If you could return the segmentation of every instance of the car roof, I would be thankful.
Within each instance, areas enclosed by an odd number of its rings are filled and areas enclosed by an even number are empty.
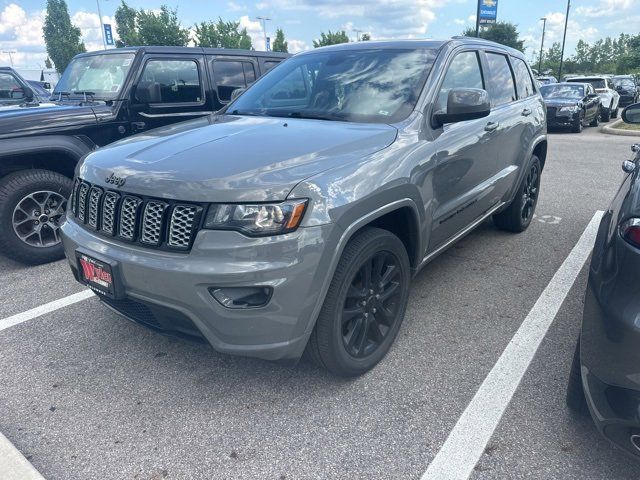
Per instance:
[[[251,50],[218,48],[198,47],[144,46],[138,47],[127,47],[104,50],[99,50],[80,54],[76,57],[81,57],[110,54],[136,53],[140,52],[152,54],[188,54],[199,53],[212,55],[249,56],[276,58],[280,58],[284,59],[290,57],[291,54],[279,52],[267,52]]]
[[[522,52],[507,46],[483,39],[474,37],[469,37],[457,36],[446,40],[420,39],[387,40],[383,41],[350,42],[323,47],[300,53],[302,55],[318,51],[349,50],[376,49],[420,48],[431,49],[440,49],[445,46],[449,46],[454,47],[458,46],[471,45],[481,47],[490,47],[502,50],[507,53],[520,58],[524,58]]]
[[[587,83],[575,82],[571,82],[565,81],[567,82],[560,82],[547,85],[543,85],[541,88],[549,87],[554,86],[577,86],[581,86],[585,87],[591,84]]]
[[[571,81],[590,80],[605,80],[609,78],[608,76],[594,75],[590,76],[579,76],[573,77],[570,79]]]

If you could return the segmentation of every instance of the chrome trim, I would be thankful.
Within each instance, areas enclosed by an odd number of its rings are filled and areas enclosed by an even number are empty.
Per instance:
[[[432,252],[426,255],[416,269],[419,270],[424,267],[427,263],[444,250],[466,235],[500,208],[505,205],[506,202],[500,202],[490,209],[482,216],[459,232],[455,236]]]
[[[139,112],[140,115],[147,118],[164,118],[169,117],[192,116],[202,116],[211,115],[217,112],[211,111],[201,111],[199,112],[179,112],[163,114],[151,114],[143,112]]]

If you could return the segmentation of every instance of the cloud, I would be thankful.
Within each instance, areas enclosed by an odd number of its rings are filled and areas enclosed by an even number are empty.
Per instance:
[[[251,38],[253,47],[254,49],[264,51],[265,49],[264,33],[262,27],[261,21],[256,21],[250,20],[249,15],[245,15],[240,17],[239,21],[240,23],[239,30],[246,28],[248,34]]]
[[[297,53],[302,51],[309,50],[309,46],[308,45],[305,41],[293,39],[285,39],[288,43],[288,49],[290,53]]]
[[[587,7],[581,6],[576,9],[576,13],[579,15],[592,18],[599,18],[605,16],[610,16],[618,14],[625,10],[629,10],[633,7],[638,5],[637,0],[601,0],[599,4],[600,5]]]

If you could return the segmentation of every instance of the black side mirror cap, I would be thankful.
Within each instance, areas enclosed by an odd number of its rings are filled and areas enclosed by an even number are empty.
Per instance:
[[[161,93],[160,84],[157,82],[144,81],[139,83],[136,87],[134,97],[139,103],[146,104],[161,103]]]
[[[636,103],[628,106],[623,110],[621,117],[625,123],[634,124],[640,124],[640,103]]]
[[[28,102],[32,102],[34,99],[34,94],[33,90],[29,87],[24,87],[23,90],[23,95],[24,99]]]
[[[453,123],[482,118],[488,116],[491,110],[489,95],[486,90],[473,88],[454,88],[448,92],[447,107],[447,111],[435,113],[434,118],[435,122],[440,126],[449,123]]]
[[[48,82],[44,82],[43,84],[43,88],[47,90],[50,90],[51,88],[51,84]]]

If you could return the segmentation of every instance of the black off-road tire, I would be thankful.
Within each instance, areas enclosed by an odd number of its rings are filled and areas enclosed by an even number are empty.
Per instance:
[[[537,156],[533,155],[527,165],[527,169],[519,186],[515,197],[506,209],[499,213],[493,216],[494,223],[499,229],[511,232],[518,233],[522,232],[528,228],[533,218],[539,195],[540,181],[542,170],[540,161]],[[533,198],[531,198],[531,185],[528,185],[529,176],[534,168],[537,170],[537,177],[534,188]],[[530,210],[526,218],[523,216],[525,209]],[[528,206],[525,206],[525,202],[528,202]]]
[[[57,193],[66,199],[70,197],[73,181],[61,174],[52,171],[37,169],[16,171],[0,179],[0,251],[10,258],[26,264],[41,264],[57,260],[64,256],[63,248],[61,242],[51,246],[36,247],[23,242],[16,234],[13,227],[13,218],[14,210],[20,201],[29,194],[40,191],[49,191]]]
[[[611,114],[611,118],[618,118],[618,115],[619,109],[617,106],[616,108],[612,110]]]
[[[590,124],[591,127],[598,127],[600,122],[601,113],[601,109],[594,117]]]
[[[601,111],[601,120],[602,122],[606,122],[610,121],[611,117],[611,112],[610,108],[602,108]]]
[[[403,320],[408,299],[410,279],[410,264],[407,252],[403,243],[397,236],[386,230],[368,227],[356,234],[346,246],[339,261],[315,326],[306,348],[306,355],[312,362],[336,375],[350,377],[361,375],[375,366],[387,353],[396,337]],[[363,358],[356,358],[348,352],[343,340],[343,323],[342,318],[348,290],[362,266],[378,252],[384,252],[393,256],[399,268],[398,282],[400,290],[395,319],[378,347],[371,353]]]
[[[566,395],[566,403],[569,409],[581,415],[587,415],[589,412],[583,387],[580,366],[580,340],[579,338],[575,349],[568,381]]]

